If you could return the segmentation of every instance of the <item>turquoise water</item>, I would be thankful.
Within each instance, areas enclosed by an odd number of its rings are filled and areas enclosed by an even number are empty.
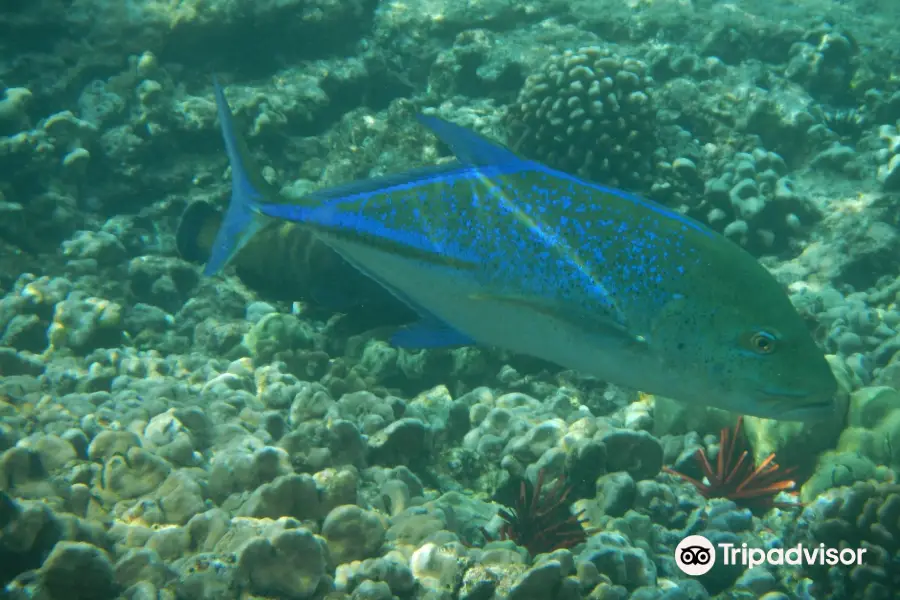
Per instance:
[[[405,599],[894,598],[898,593],[900,425],[900,83],[899,6],[885,0],[772,2],[415,0],[149,1],[11,2],[0,14],[0,579],[4,599]],[[687,405],[494,347],[411,350],[392,346],[391,335],[416,313],[303,227],[274,223],[259,232],[220,276],[201,276],[213,235],[229,198],[230,174],[213,102],[213,75],[223,84],[249,152],[278,201],[301,202],[314,190],[449,161],[452,154],[414,120],[417,112],[434,114],[505,144],[520,155],[582,178],[643,195],[708,226],[752,254],[785,289],[840,384],[834,415],[812,423],[760,419],[718,409],[714,393]]]

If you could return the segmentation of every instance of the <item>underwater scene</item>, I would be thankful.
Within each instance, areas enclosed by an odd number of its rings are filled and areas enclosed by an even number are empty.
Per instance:
[[[0,600],[783,600],[900,599],[900,3],[896,0],[6,0],[0,12]]]

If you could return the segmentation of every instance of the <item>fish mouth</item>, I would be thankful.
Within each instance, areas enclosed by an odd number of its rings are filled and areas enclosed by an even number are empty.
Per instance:
[[[822,420],[836,413],[837,405],[832,395],[825,396],[806,390],[776,388],[763,388],[759,392],[773,399],[785,399],[792,403],[783,407],[779,407],[780,419],[791,420]]]
[[[792,398],[805,398],[811,396],[811,392],[804,390],[797,390],[777,388],[764,388],[759,391],[768,396]]]

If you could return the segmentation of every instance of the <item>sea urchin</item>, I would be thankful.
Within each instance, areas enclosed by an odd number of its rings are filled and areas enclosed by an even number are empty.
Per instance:
[[[497,512],[504,522],[499,531],[498,539],[510,540],[523,547],[533,556],[563,548],[569,548],[585,541],[590,532],[585,529],[581,518],[584,510],[572,514],[568,500],[573,487],[566,485],[565,476],[560,476],[554,486],[548,489],[544,489],[545,473],[542,469],[538,474],[536,483],[532,484],[526,476],[520,479],[515,499]]]
[[[793,468],[783,469],[775,462],[775,454],[771,454],[756,467],[750,454],[750,449],[742,430],[743,417],[739,417],[733,431],[726,428],[721,429],[719,450],[714,471],[703,449],[698,449],[694,455],[706,479],[705,483],[667,467],[663,467],[664,471],[691,483],[706,498],[727,498],[739,505],[755,511],[766,510],[774,506],[781,508],[793,508],[794,504],[776,502],[775,498],[779,492],[793,490],[797,483],[789,478]]]

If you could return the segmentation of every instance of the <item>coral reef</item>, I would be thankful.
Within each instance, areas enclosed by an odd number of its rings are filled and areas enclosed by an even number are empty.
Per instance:
[[[551,58],[538,73],[529,76],[508,114],[510,145],[527,155],[557,168],[582,175],[608,185],[638,190],[646,187],[657,145],[652,96],[652,81],[644,64],[636,59],[617,56],[606,47],[586,47]]]
[[[898,551],[898,524],[900,520],[900,487],[892,483],[875,484],[858,482],[852,486],[822,497],[809,507],[804,526],[797,535],[797,539],[814,547],[821,544],[854,553],[863,549],[865,560],[860,564],[839,564],[834,566],[815,564],[806,566],[803,573],[812,580],[811,592],[818,598],[889,598],[900,584],[896,567],[896,558]]]

